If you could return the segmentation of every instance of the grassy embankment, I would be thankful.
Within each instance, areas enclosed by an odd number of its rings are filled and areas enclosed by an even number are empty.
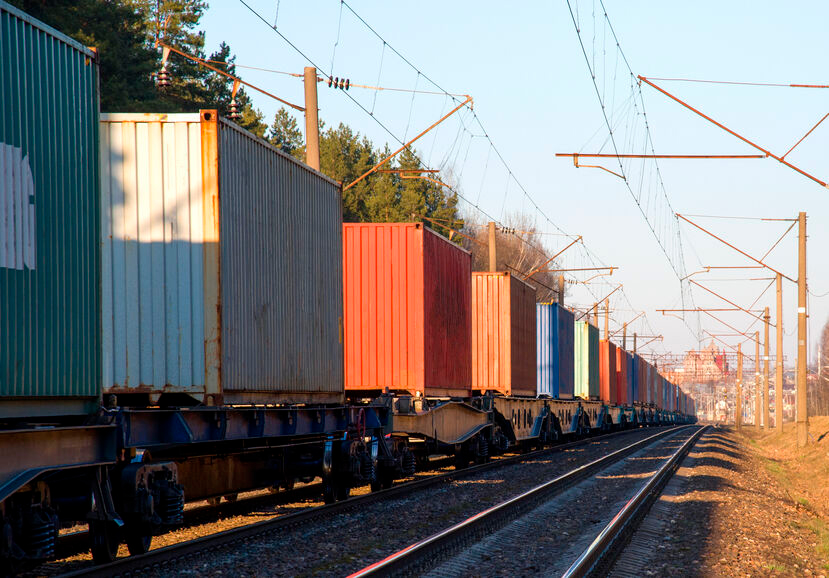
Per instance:
[[[818,544],[817,548],[822,558],[829,560],[829,416],[810,417],[810,431],[809,445],[803,449],[796,448],[795,423],[785,423],[783,435],[774,432],[757,432],[750,426],[743,429],[743,435],[748,445],[752,446],[761,456],[768,470],[786,492],[801,514],[799,519],[791,520],[792,527],[806,527],[816,535]],[[829,571],[829,562],[824,567]]]

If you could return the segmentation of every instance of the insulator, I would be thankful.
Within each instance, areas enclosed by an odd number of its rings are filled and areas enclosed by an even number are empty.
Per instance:
[[[345,80],[346,79],[340,79],[339,85],[339,89],[343,90],[342,89],[344,88]]]
[[[170,85],[169,76],[166,69],[166,65],[162,67],[157,76],[157,86],[160,88],[164,88]]]
[[[228,118],[235,121],[241,118],[241,114],[239,112],[237,104],[235,99],[232,99],[230,105]]]
[[[339,77],[335,77],[334,80],[334,88],[337,88],[339,83]]]
[[[350,86],[350,79],[346,79],[345,86],[345,90],[348,91]]]
[[[332,86],[333,78],[329,76],[328,81],[328,87],[331,88]]]

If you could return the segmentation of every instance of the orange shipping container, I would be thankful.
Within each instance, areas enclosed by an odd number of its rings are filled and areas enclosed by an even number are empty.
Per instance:
[[[507,395],[536,396],[536,289],[507,272],[490,273],[486,272],[472,273],[472,389],[481,392],[492,391]]]
[[[617,404],[616,351],[616,347],[612,342],[605,340],[601,340],[599,349],[600,353],[600,398],[603,402],[611,404]]]
[[[387,388],[391,391],[430,396],[469,396],[471,388],[471,254],[419,223],[390,223],[368,224],[347,223],[343,225],[345,369],[345,389],[352,391],[378,392]]]
[[[631,357],[623,348],[616,348],[616,355],[617,389],[617,402],[621,405],[632,404],[632,400],[629,399],[630,363]]]

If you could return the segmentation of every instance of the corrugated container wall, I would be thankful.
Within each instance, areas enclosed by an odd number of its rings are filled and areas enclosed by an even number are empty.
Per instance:
[[[640,403],[647,403],[648,370],[648,365],[642,356],[636,355],[635,360],[637,370],[635,388],[636,396],[635,400]]]
[[[309,394],[316,400],[326,393],[338,396],[343,392],[342,311],[342,205],[339,185],[229,121],[218,122],[219,136],[219,182],[222,292],[222,385],[225,398],[230,391],[236,396],[262,393]]]
[[[100,395],[99,228],[98,135],[98,66],[95,54],[76,41],[0,1],[0,417],[86,413],[96,408]]]
[[[632,404],[636,400],[635,373],[636,369],[635,360],[633,354],[626,352],[628,373],[627,374],[627,401]]]
[[[598,328],[586,321],[575,321],[575,337],[574,341],[575,367],[575,396],[585,399],[599,399],[599,332]]]
[[[339,185],[230,122],[219,119],[215,110],[194,114],[102,114],[101,142],[104,381],[106,390],[120,394],[185,393],[199,401],[237,403],[262,402],[333,402],[343,400],[341,332],[342,306],[341,199]]]
[[[419,223],[392,223],[370,224],[347,223],[343,225],[343,277],[345,312],[345,385],[347,390],[376,392],[384,389],[435,396],[468,396],[472,388],[471,254]]]
[[[562,399],[572,399],[574,394],[574,316],[572,312],[554,303],[546,303],[536,305],[537,317],[537,363],[538,393]]]
[[[601,340],[599,346],[599,358],[600,399],[604,402],[610,404],[617,404],[616,350],[615,346],[612,342],[605,340]]]
[[[664,379],[661,375],[657,374],[656,382],[657,386],[656,390],[657,392],[657,407],[662,410],[666,410],[665,403],[665,396]]]
[[[628,404],[630,401],[628,395],[628,382],[630,369],[628,365],[628,355],[626,351],[621,348],[616,348],[616,369],[617,383],[616,381],[617,401],[620,404]]]
[[[507,272],[500,273],[474,272],[472,278],[472,388],[480,392],[492,391],[508,395],[529,396],[536,397],[535,357],[536,345],[536,289]]]

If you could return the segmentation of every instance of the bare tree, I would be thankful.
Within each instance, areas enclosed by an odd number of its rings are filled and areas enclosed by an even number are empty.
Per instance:
[[[525,214],[513,214],[506,219],[505,227],[496,230],[496,268],[500,271],[508,271],[523,279],[538,268],[547,269],[556,269],[556,262],[545,263],[551,255],[545,250],[541,236],[532,218]],[[474,217],[465,219],[462,233],[468,237],[463,239],[463,246],[473,253],[473,271],[487,271],[489,266],[488,227],[486,222]],[[536,288],[537,302],[559,302],[558,274],[546,272],[536,272],[526,281]]]
[[[829,367],[826,366],[829,364],[829,319],[822,329],[817,355],[817,363],[815,379],[808,379],[809,389],[807,397],[808,401],[808,413],[811,415],[829,415]]]

